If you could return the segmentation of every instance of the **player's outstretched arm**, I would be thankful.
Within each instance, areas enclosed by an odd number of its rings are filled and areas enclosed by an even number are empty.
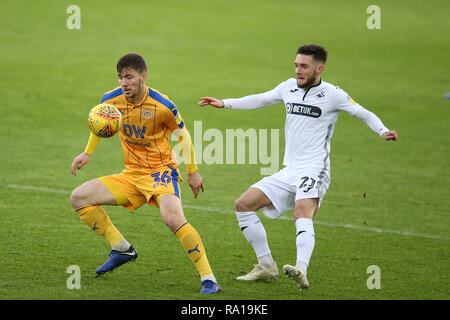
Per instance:
[[[224,102],[221,100],[211,97],[201,97],[199,102],[197,103],[201,106],[205,106],[210,105],[217,108],[224,108]]]
[[[382,138],[387,141],[391,140],[396,141],[398,140],[398,133],[397,135],[396,131],[391,130],[387,132],[386,132],[381,135]]]
[[[372,112],[366,109],[359,105],[356,105],[358,109],[354,115],[354,116],[368,125],[372,130],[380,135],[384,140],[388,141],[392,140],[394,141],[398,140],[398,135],[396,132],[385,127],[380,118]],[[356,106],[351,106],[354,107]]]
[[[71,166],[71,172],[75,177],[76,175],[76,171],[78,168],[78,170],[82,168],[83,166],[87,164],[90,158],[90,155],[86,152],[84,152],[82,153],[76,157],[74,159]]]

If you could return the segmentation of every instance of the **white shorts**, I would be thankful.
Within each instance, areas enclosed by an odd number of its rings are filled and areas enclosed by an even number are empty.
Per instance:
[[[295,201],[306,198],[318,198],[318,203],[319,207],[328,189],[330,182],[330,175],[328,171],[317,169],[306,169],[298,171],[294,174],[288,171],[286,167],[274,174],[264,178],[251,186],[251,187],[260,189],[272,202],[271,206],[262,207],[262,210],[267,217],[276,219],[295,206]]]

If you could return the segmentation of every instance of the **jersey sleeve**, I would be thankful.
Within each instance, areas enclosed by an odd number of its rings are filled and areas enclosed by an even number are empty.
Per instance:
[[[92,155],[97,146],[101,139],[101,138],[97,136],[91,132],[89,138],[87,145],[86,144],[85,152],[89,154],[90,155]]]
[[[238,109],[255,109],[264,107],[282,102],[281,90],[280,89],[284,83],[281,84],[269,91],[263,93],[251,95],[240,98],[224,99],[225,108]]]
[[[353,116],[357,113],[361,106],[356,102],[343,90],[337,87],[336,86],[335,95],[335,100],[336,106],[339,111],[343,111],[347,113],[352,116]]]
[[[336,101],[339,111],[344,111],[350,115],[355,117],[365,123],[371,130],[380,135],[381,135],[389,130],[378,117],[372,112],[366,109],[353,100],[346,92],[341,89],[337,88],[336,95]]]
[[[172,108],[170,113],[168,115],[166,122],[167,126],[178,140],[187,168],[188,173],[190,174],[198,171],[198,168],[196,162],[193,144],[190,135],[180,114],[176,108]]]
[[[173,105],[167,108],[165,119],[165,125],[173,132],[184,127],[184,121],[181,116],[181,115],[175,105]]]

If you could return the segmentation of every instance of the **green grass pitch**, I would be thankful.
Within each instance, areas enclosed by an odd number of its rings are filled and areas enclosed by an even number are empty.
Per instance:
[[[450,210],[449,192],[450,180],[450,101],[443,98],[450,89],[449,1],[308,1],[180,1],[43,1],[4,1],[0,14],[0,94],[2,98],[0,136],[0,300],[47,299],[241,300],[373,299],[377,300],[450,299]],[[133,212],[119,207],[105,207],[114,223],[139,252],[140,258],[101,278],[94,278],[96,268],[104,262],[110,249],[106,241],[89,230],[72,210],[69,200],[70,191],[86,180],[122,171],[123,165],[118,137],[102,141],[87,166],[74,177],[70,173],[71,160],[83,150],[88,139],[87,114],[105,92],[118,85],[115,68],[118,58],[130,51],[142,53],[149,64],[149,85],[167,94],[175,101],[192,134],[194,121],[202,121],[203,129],[280,129],[280,165],[283,157],[284,110],[282,105],[251,111],[221,110],[197,107],[200,96],[235,97],[266,91],[294,75],[293,62],[298,45],[320,43],[330,52],[322,79],[342,87],[359,103],[380,116],[387,127],[398,132],[399,142],[385,142],[360,121],[345,114],[339,116],[331,146],[331,185],[315,221],[316,243],[308,273],[311,289],[300,292],[293,282],[281,275],[276,282],[239,283],[235,278],[251,269],[256,261],[253,251],[239,229],[233,209],[235,199],[249,186],[260,179],[260,164],[199,165],[207,189],[195,201],[185,180],[182,185],[185,215],[202,236],[212,268],[223,289],[220,294],[206,297],[199,294],[200,284],[195,270],[178,241],[163,223],[156,208],[145,206]],[[295,229],[292,210],[279,220],[263,219],[273,256],[279,266],[296,263]],[[81,29],[68,30],[66,8],[74,3],[81,8]],[[373,3],[380,7],[381,29],[368,29],[366,8]],[[66,271],[71,264],[79,266],[81,273],[81,289],[67,289],[69,275]],[[381,277],[379,289],[369,289],[367,267],[379,266]],[[181,165],[182,175],[186,179],[186,169]]]

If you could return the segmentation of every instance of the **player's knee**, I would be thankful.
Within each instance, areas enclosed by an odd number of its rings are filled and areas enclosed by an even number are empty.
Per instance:
[[[184,216],[179,214],[179,213],[174,211],[170,211],[165,213],[162,217],[163,221],[169,228],[172,232],[179,228],[182,224],[186,222],[186,220]]]
[[[235,210],[238,212],[242,212],[251,211],[250,207],[248,203],[245,198],[241,196],[235,202]]]
[[[315,199],[305,199],[296,202],[294,212],[294,216],[296,220],[300,218],[307,218],[311,219],[314,217],[318,210],[318,199],[314,198]]]
[[[87,203],[87,199],[81,187],[77,187],[77,188],[73,190],[70,196],[70,201],[73,208],[76,209],[86,205],[89,205],[89,203]]]
[[[165,219],[165,223],[172,232],[173,232],[183,224],[185,219],[179,219],[181,218],[175,215],[171,215]]]
[[[172,232],[179,228],[182,224],[186,222],[181,203],[180,199],[174,195],[169,194],[161,197],[159,201],[159,205],[161,217],[163,221],[169,228]]]

